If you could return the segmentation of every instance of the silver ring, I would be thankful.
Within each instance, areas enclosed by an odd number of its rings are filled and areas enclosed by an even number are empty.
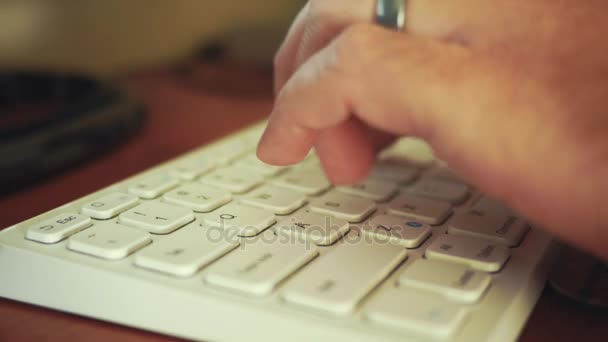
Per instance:
[[[405,14],[406,0],[377,0],[376,6],[375,21],[380,25],[392,29],[400,31],[404,29],[405,25]]]

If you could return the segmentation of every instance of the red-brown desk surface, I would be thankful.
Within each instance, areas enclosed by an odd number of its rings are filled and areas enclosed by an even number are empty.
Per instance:
[[[79,165],[22,191],[0,198],[0,227],[7,227],[99,189],[191,149],[251,124],[265,117],[272,106],[271,77],[268,69],[224,64],[197,67],[194,73],[186,77],[179,77],[163,72],[151,72],[129,79],[128,88],[148,105],[149,109],[144,128],[125,144],[88,162]],[[0,298],[0,341],[28,341],[33,340],[56,341],[173,341],[177,339],[28,305]],[[608,315],[576,305],[546,288],[521,337],[521,341],[608,341]]]

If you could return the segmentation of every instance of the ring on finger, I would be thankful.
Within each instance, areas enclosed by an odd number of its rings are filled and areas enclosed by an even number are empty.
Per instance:
[[[376,6],[375,17],[375,22],[380,25],[390,29],[401,31],[405,29],[406,6],[407,0],[377,0]]]

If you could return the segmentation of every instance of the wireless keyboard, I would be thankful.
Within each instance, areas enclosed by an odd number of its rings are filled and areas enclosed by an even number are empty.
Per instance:
[[[551,235],[533,227],[500,203],[477,192],[437,161],[423,141],[404,138],[382,153],[369,178],[360,184],[334,187],[328,182],[314,153],[297,166],[285,167],[268,166],[256,159],[254,150],[263,127],[262,123],[0,232],[0,296],[128,326],[195,340],[232,341],[370,341],[509,341],[517,338],[539,296],[555,250]]]

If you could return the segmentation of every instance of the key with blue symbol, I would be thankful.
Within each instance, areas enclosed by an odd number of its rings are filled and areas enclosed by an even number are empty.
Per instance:
[[[380,241],[386,241],[400,245],[407,248],[416,248],[431,235],[431,226],[414,220],[410,220],[396,215],[377,215],[361,225],[361,231],[365,234]]]
[[[406,224],[409,227],[416,228],[420,228],[424,226],[423,224],[415,221],[407,221]]]

